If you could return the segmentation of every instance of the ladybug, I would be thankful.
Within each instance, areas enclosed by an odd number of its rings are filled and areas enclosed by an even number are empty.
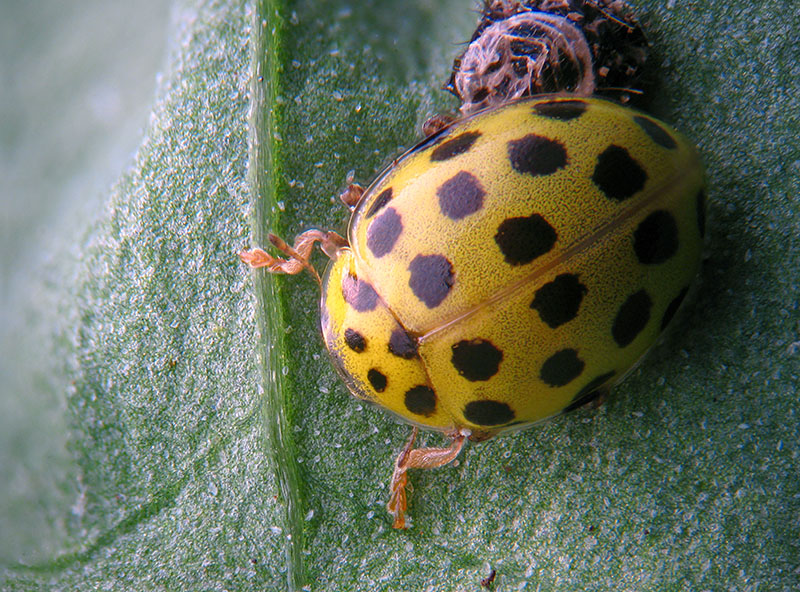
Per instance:
[[[576,408],[606,392],[642,358],[677,312],[698,270],[703,242],[705,211],[703,169],[694,147],[670,126],[646,114],[605,100],[564,95],[544,95],[512,101],[448,123],[398,159],[365,190],[352,184],[342,198],[354,208],[346,237],[313,229],[298,236],[293,248],[272,235],[270,241],[289,257],[276,258],[257,248],[240,255],[250,265],[284,273],[315,272],[307,260],[316,242],[332,260],[322,280],[321,330],[333,363],[355,397],[374,402],[414,425],[411,439],[396,461],[388,507],[397,529],[405,527],[407,469],[440,467],[457,457],[466,439],[482,441]],[[417,427],[437,430],[453,439],[447,448],[413,448]]]

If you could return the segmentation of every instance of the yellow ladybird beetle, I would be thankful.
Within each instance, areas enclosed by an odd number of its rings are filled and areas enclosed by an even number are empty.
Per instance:
[[[397,459],[388,507],[397,528],[405,527],[407,469],[438,467],[456,458],[466,439],[480,441],[575,408],[607,390],[630,370],[652,345],[678,309],[699,267],[704,226],[703,171],[695,148],[673,128],[650,116],[605,100],[549,95],[514,101],[453,122],[400,157],[365,190],[351,185],[347,199],[354,207],[346,238],[314,229],[299,235],[293,248],[274,236],[270,240],[289,257],[283,260],[256,249],[240,254],[250,265],[288,274],[311,268],[306,259],[317,241],[332,260],[322,281],[321,328],[331,359],[354,395],[384,407],[415,426],[412,439]],[[449,448],[413,448],[416,426],[440,431],[453,439]]]

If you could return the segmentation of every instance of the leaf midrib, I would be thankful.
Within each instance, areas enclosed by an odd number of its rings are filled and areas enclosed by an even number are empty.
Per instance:
[[[286,322],[279,291],[269,273],[255,272],[257,343],[258,361],[261,372],[263,419],[266,433],[265,452],[270,457],[282,499],[283,522],[287,584],[290,591],[298,590],[303,586],[305,575],[303,560],[304,537],[303,524],[303,497],[295,443],[290,429],[288,397],[292,389],[291,381],[284,375]],[[276,193],[281,173],[281,107],[276,99],[280,94],[280,75],[283,59],[283,17],[281,0],[259,0],[254,13],[252,42],[251,107],[249,120],[248,175],[252,203],[251,220],[254,245],[265,245],[268,226],[275,227],[280,210]]]

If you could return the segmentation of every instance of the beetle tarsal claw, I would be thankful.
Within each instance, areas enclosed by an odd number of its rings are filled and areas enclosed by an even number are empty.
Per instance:
[[[254,248],[250,250],[244,250],[239,253],[239,258],[253,269],[266,268],[271,272],[283,272],[282,268],[287,262],[280,258],[274,257],[262,249],[258,248]]]

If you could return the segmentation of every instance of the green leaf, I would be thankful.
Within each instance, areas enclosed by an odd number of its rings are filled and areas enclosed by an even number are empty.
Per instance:
[[[349,3],[265,0],[253,4],[185,0],[172,8],[166,56],[147,130],[131,166],[101,203],[76,190],[109,169],[104,152],[67,161],[67,172],[44,166],[58,183],[37,177],[36,140],[26,136],[21,115],[47,114],[61,95],[11,93],[19,112],[4,107],[3,148],[14,167],[3,227],[2,333],[0,337],[0,583],[4,589],[179,589],[476,590],[492,568],[497,570],[496,589],[591,590],[790,590],[800,587],[800,486],[798,252],[800,175],[797,16],[786,2],[687,3],[650,0],[635,5],[651,39],[659,85],[651,109],[698,143],[708,169],[711,239],[696,299],[674,330],[598,411],[581,410],[529,430],[468,447],[457,466],[411,473],[413,529],[394,532],[384,508],[392,459],[407,438],[408,428],[350,398],[330,366],[318,335],[317,288],[309,277],[276,278],[246,272],[235,253],[273,231],[287,238],[311,226],[343,231],[347,214],[335,198],[350,171],[366,183],[394,156],[417,141],[422,120],[456,105],[439,88],[476,19],[472,0]],[[38,72],[43,63],[75,64],[54,23],[48,42],[23,52],[25,36],[17,33],[2,52],[15,72]],[[98,145],[88,119],[64,132],[78,147]],[[31,188],[56,194],[57,205],[18,199]],[[36,14],[20,7],[13,15],[31,27]],[[53,144],[50,128],[41,126],[42,148]],[[31,251],[30,229],[42,236]],[[75,23],[53,11],[53,22]]]
[[[254,16],[252,5],[187,1],[172,10],[169,45],[147,130],[131,165],[102,204],[95,198],[89,219],[80,201],[62,206],[65,220],[50,219],[55,230],[29,262],[23,253],[9,302],[18,308],[9,314],[3,337],[3,442],[2,549],[4,590],[55,586],[64,589],[210,589],[223,582],[233,590],[259,582],[261,587],[282,588],[287,580],[285,513],[264,433],[259,367],[253,353],[255,299],[249,277],[235,255],[249,240],[248,210],[254,198],[248,180],[248,125]],[[52,53],[64,52],[63,63],[69,67],[73,45],[53,43]],[[125,40],[124,9],[112,20]],[[165,30],[164,21],[141,19],[143,26]],[[89,35],[107,25],[103,20],[87,25]]]

